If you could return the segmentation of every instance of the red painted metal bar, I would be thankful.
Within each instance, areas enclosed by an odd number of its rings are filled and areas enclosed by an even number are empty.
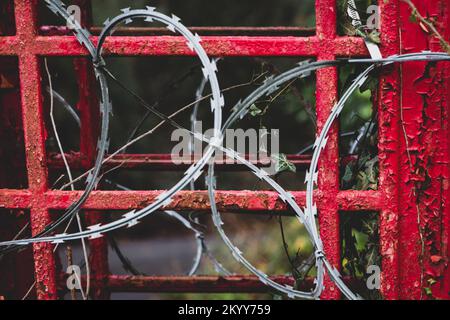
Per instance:
[[[120,165],[120,169],[135,169],[160,170],[171,170],[178,171],[185,170],[198,161],[193,159],[200,159],[199,155],[195,156],[190,159],[183,160],[184,164],[179,164],[174,162],[171,154],[118,154],[104,165],[105,169],[114,168]],[[86,157],[84,153],[72,153],[65,155],[70,167],[74,169],[87,169],[91,167],[86,165]],[[292,155],[287,155],[288,160],[299,169],[305,169],[309,167],[311,161],[311,156],[306,155],[302,156]],[[247,170],[246,167],[238,163],[226,163],[227,159],[217,159],[215,163],[217,170]],[[64,163],[60,154],[54,153],[48,155],[48,166],[53,169],[64,169]],[[246,159],[258,166],[267,166],[271,158],[261,158],[256,161],[251,160],[249,155],[245,155]]]
[[[270,289],[254,276],[244,275],[236,275],[223,277],[219,276],[196,276],[192,277],[182,276],[139,276],[117,275],[112,275],[108,277],[107,287],[113,292],[152,293],[183,293],[187,292],[192,293],[270,293]],[[271,276],[272,280],[282,284],[293,285],[294,283],[292,278],[284,276]],[[313,285],[313,278],[306,278],[300,285],[300,289],[305,290],[309,290]],[[343,279],[354,288],[360,288],[364,285],[348,277]],[[61,275],[59,283],[61,291],[66,291],[65,284],[66,275]],[[82,282],[87,281],[83,277]]]
[[[198,33],[201,35],[236,35],[245,36],[250,35],[255,36],[259,35],[265,37],[274,35],[283,36],[309,36],[315,34],[315,28],[299,27],[254,27],[225,26],[221,27],[189,27],[190,32]],[[150,27],[119,27],[114,31],[114,36],[126,36],[167,35],[173,35],[173,33],[166,28]],[[72,31],[64,26],[42,26],[39,31],[41,35],[52,36],[72,35]],[[102,27],[94,27],[87,28],[94,35],[99,35],[102,30]]]
[[[78,81],[79,91],[79,95],[78,108],[80,112],[81,125],[80,150],[86,157],[82,162],[83,167],[92,167],[94,163],[96,154],[96,146],[98,137],[99,111],[98,106],[100,105],[95,92],[96,82],[93,72],[89,67],[90,64],[85,58],[75,59],[74,63]],[[92,280],[90,294],[92,298],[104,300],[109,298],[109,293],[105,287],[105,277],[109,274],[108,259],[108,247],[106,238],[89,240],[89,252],[90,271],[92,274]],[[85,220],[87,225],[94,225],[104,223],[104,217],[100,212],[94,211],[84,211]]]
[[[314,37],[283,37],[217,36],[203,36],[202,44],[209,55],[215,56],[316,56],[322,52],[331,52],[339,56],[366,56],[368,53],[361,38],[349,37],[343,37],[334,39]],[[110,54],[132,56],[165,55],[182,55],[193,56],[192,51],[187,46],[184,38],[176,36],[134,37],[118,36],[107,38],[104,47],[104,54]],[[50,37],[38,36],[29,50],[32,54],[43,55],[86,56],[88,53],[73,36],[54,36]],[[0,37],[0,55],[14,55],[20,53],[21,47],[20,41],[14,37]],[[96,42],[97,38],[93,36],[92,40]]]
[[[216,198],[218,208],[222,211],[281,211],[286,210],[286,206],[275,192],[269,191],[236,191],[232,190],[222,191],[218,190]],[[124,210],[141,208],[155,199],[162,191],[154,190],[152,191],[94,191],[84,206],[85,209],[100,210]],[[378,191],[340,191],[336,198],[341,211],[379,210],[383,209],[383,194]],[[165,209],[176,210],[210,210],[209,198],[206,191],[181,191],[175,196],[173,202]],[[4,208],[19,209],[28,208],[32,201],[33,194],[27,190],[0,190],[0,202]],[[64,210],[80,196],[81,192],[58,191],[54,190],[45,192],[45,200],[49,208],[57,210]],[[293,191],[296,200],[302,207],[305,203],[305,192],[299,191]],[[322,201],[323,195],[319,190],[316,195],[317,201]]]
[[[107,279],[107,286],[111,292],[156,293],[183,293],[187,292],[192,293],[269,293],[270,289],[255,277],[246,275],[236,275],[224,277],[216,276],[195,276],[191,277],[185,276],[139,276],[117,275],[110,275]],[[282,284],[293,285],[294,282],[292,278],[284,276],[273,276],[272,279]],[[59,283],[61,291],[67,291],[65,285],[66,275],[61,275]],[[312,279],[306,279],[304,285],[309,288],[312,284]],[[82,280],[84,284],[86,280],[85,276]]]
[[[446,263],[445,241],[442,237],[443,233],[443,220],[449,209],[442,207],[449,183],[449,167],[450,151],[448,147],[448,114],[449,102],[446,98],[447,82],[450,74],[438,65],[417,62],[401,66],[401,91],[400,109],[403,135],[400,139],[400,169],[402,173],[400,187],[400,204],[399,211],[403,214],[400,220],[399,249],[402,263],[400,269],[400,298],[414,299],[435,298],[450,298],[450,293],[444,291],[444,277],[449,275]],[[430,49],[442,50],[438,41],[426,27],[411,22],[408,18],[411,10],[406,4],[401,3],[400,44],[402,53],[407,53]],[[440,22],[443,5],[448,5],[448,1],[414,1],[419,11],[435,21],[440,31],[449,27]]]
[[[29,48],[33,46],[36,30],[36,1],[29,1],[15,0],[15,11],[17,31],[17,37],[20,41],[19,64],[21,91],[21,96],[27,165],[29,188],[33,195],[30,204],[30,214],[32,233],[36,234],[52,221],[43,196],[47,189],[47,172],[45,164],[45,131],[43,123],[41,92],[40,85],[41,81],[38,57],[30,52]],[[37,295],[38,299],[56,299],[55,261],[52,250],[53,246],[49,244],[38,244],[33,246],[35,267],[35,275]]]
[[[323,200],[316,199],[318,207],[321,236],[323,240],[325,253],[330,262],[339,269],[340,261],[339,220],[339,216],[337,198],[339,191],[339,164],[338,133],[337,123],[330,132],[327,147],[324,151],[319,164],[319,185],[319,189],[323,196]],[[330,113],[332,108],[337,100],[337,93],[338,73],[336,68],[326,68],[318,71],[316,81],[316,101],[317,119],[319,134]],[[337,25],[336,8],[336,0],[316,0],[316,8],[317,36],[321,39],[334,39],[336,36]],[[322,295],[322,299],[338,299],[340,295],[339,291],[330,278],[326,275],[324,284],[326,289]],[[336,54],[331,50],[322,50],[318,56],[318,60],[331,60],[335,59]]]
[[[442,252],[444,253],[448,260],[450,256],[450,196],[447,188],[443,189],[448,191],[446,192],[443,193],[443,203],[444,207],[443,228],[444,226],[443,235],[443,244]],[[447,2],[446,4],[442,6],[441,16],[443,17],[444,24],[446,27],[443,33],[445,38],[446,39],[450,39],[450,6]],[[444,292],[450,292],[450,277],[449,264],[447,263],[445,271],[445,274],[441,288]],[[450,108],[447,108],[443,115],[447,122],[447,148],[450,149]],[[446,84],[446,100],[450,102],[450,80],[447,79]],[[444,69],[447,75],[450,75],[450,65],[445,65]],[[449,177],[449,171],[448,173],[449,168],[448,167],[446,173]]]
[[[99,109],[99,101],[96,90],[97,84],[91,63],[85,58],[78,58],[74,60],[75,73],[76,72],[79,91],[79,100],[77,106],[80,113],[81,126],[80,135],[80,153],[86,156],[82,164],[86,167],[92,167],[95,162],[95,158],[97,153],[96,148],[99,135],[100,114]],[[91,284],[90,296],[94,299],[107,300],[110,296],[108,291],[105,286],[106,278],[109,274],[108,257],[108,246],[107,239],[104,237],[99,239],[89,240],[89,248],[90,254],[89,259],[91,276],[93,280]],[[90,0],[78,0],[74,3],[81,7],[81,19],[80,23],[84,26],[89,27],[92,23],[92,13]],[[101,212],[95,211],[84,211],[85,220],[88,225],[92,225],[101,224],[105,222],[104,216]]]
[[[256,277],[240,275],[227,277],[209,276],[181,277],[139,277],[114,275],[109,277],[108,282],[108,287],[114,292],[146,292],[163,293],[168,292],[175,293],[177,292],[206,293],[266,293],[270,292],[268,287],[259,281]],[[271,278],[281,284],[294,285],[293,279],[285,276],[276,276]],[[309,280],[309,285],[313,282]]]
[[[448,124],[449,68],[429,69],[426,77],[424,64],[416,63],[399,73],[396,67],[382,75],[380,80],[379,121],[380,191],[339,191],[337,133],[336,127],[332,133],[320,166],[336,170],[320,171],[320,184],[316,199],[319,205],[321,229],[327,255],[335,266],[340,266],[339,211],[380,210],[380,229],[382,264],[382,292],[385,298],[420,298],[423,294],[420,287],[428,285],[428,278],[438,282],[430,288],[433,295],[440,298],[448,298],[450,283],[447,260],[449,253],[448,239],[450,227],[448,186],[450,141]],[[19,55],[19,63],[29,190],[0,190],[0,206],[7,208],[30,208],[33,232],[37,232],[50,221],[49,209],[65,209],[80,196],[80,192],[47,191],[47,162],[44,148],[45,134],[43,123],[38,55],[86,55],[86,52],[72,36],[36,36],[35,1],[15,0],[17,36],[0,37],[0,55]],[[209,55],[232,56],[313,56],[321,60],[344,56],[361,56],[368,55],[361,38],[336,37],[336,13],[334,0],[316,0],[317,35],[308,37],[286,37],[206,36],[203,43]],[[410,11],[403,3],[400,11],[398,1],[380,2],[382,17],[382,49],[384,55],[398,53],[401,45],[405,53],[426,48],[440,49],[419,26],[409,22]],[[191,55],[182,38],[170,36],[119,36],[108,39],[106,49],[108,54],[129,55]],[[220,211],[248,211],[256,213],[263,211],[282,211],[286,209],[276,193],[265,191],[219,191],[216,198]],[[152,202],[162,191],[95,191],[86,204],[85,209],[99,210],[140,208]],[[167,284],[163,278],[132,279],[118,276],[109,276],[106,285],[115,290],[163,290],[159,288],[189,291],[199,288],[203,278],[176,279],[178,287]],[[56,298],[56,286],[54,260],[50,245],[36,245],[34,251],[38,298],[43,299]],[[331,68],[317,72],[317,106],[319,127],[324,123],[337,97],[337,71]],[[168,208],[180,210],[209,210],[209,201],[205,191],[186,191],[178,194]],[[449,21],[448,2],[442,1],[415,3],[420,9],[436,18],[443,17]],[[327,278],[324,299],[337,299],[341,294]],[[96,135],[92,132],[85,136],[86,150],[94,146],[88,140]],[[293,192],[300,205],[304,204],[304,192]],[[448,38],[450,24],[437,25]],[[136,160],[136,167],[154,161],[141,158]],[[217,285],[218,278],[210,278],[209,284]],[[90,153],[82,167],[88,165],[92,158]],[[93,250],[104,256],[100,247]],[[233,290],[233,280],[226,291]],[[155,159],[161,164],[168,159]]]
[[[399,261],[397,248],[398,242],[398,221],[399,217],[398,204],[399,168],[398,158],[399,148],[398,142],[400,138],[399,115],[398,109],[399,103],[399,83],[398,70],[396,66],[380,78],[379,87],[379,103],[378,108],[379,120],[379,142],[378,147],[380,164],[379,188],[383,195],[382,208],[380,212],[380,252],[382,259],[381,291],[385,299],[396,299],[398,295],[398,265]],[[382,52],[385,57],[399,52],[398,22],[399,16],[398,1],[380,2]]]

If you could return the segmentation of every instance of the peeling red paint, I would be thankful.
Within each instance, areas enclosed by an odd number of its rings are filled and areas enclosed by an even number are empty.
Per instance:
[[[380,252],[382,259],[382,274],[381,291],[385,299],[398,299],[398,280],[399,266],[398,249],[398,196],[398,181],[400,172],[398,167],[399,115],[398,110],[399,94],[399,79],[397,65],[384,72],[380,79],[378,104],[379,124],[379,145],[378,145],[380,165],[379,188],[383,195],[383,207],[380,213]],[[399,45],[398,22],[399,18],[398,1],[382,1],[380,5],[381,17],[381,49],[384,56],[388,56],[399,52]]]
[[[448,132],[448,112],[449,102],[447,98],[449,73],[441,64],[429,64],[424,63],[409,63],[401,69],[401,96],[400,105],[403,115],[402,128],[403,134],[400,138],[400,169],[402,173],[400,180],[400,230],[399,255],[402,261],[400,272],[399,297],[409,299],[427,299],[424,288],[430,286],[433,297],[450,299],[450,292],[443,290],[445,278],[450,276],[444,259],[437,261],[433,256],[446,256],[443,234],[444,220],[449,213],[445,200],[446,194],[445,189],[448,184],[450,154]],[[402,53],[430,50],[438,51],[442,50],[439,44],[432,36],[407,19],[410,8],[405,4],[401,6],[402,20],[400,26],[401,34],[400,43]],[[437,21],[442,17],[448,1],[424,2],[414,1],[418,9]],[[441,25],[444,29],[449,26]]]
[[[368,54],[363,42],[360,38],[345,37],[332,40],[315,37],[259,37],[237,36],[202,36],[202,44],[210,56],[272,56],[276,55],[291,56],[316,56],[321,52],[326,51],[333,52],[340,56],[363,56]],[[148,55],[185,55],[190,56],[195,55],[187,46],[184,38],[176,36],[116,36],[106,39],[104,47],[104,55],[111,55],[143,56]],[[73,36],[38,36],[28,50],[34,54],[53,56],[57,55],[80,56],[87,56],[88,53]],[[23,44],[15,37],[0,37],[0,55],[15,55],[23,49]],[[97,37],[92,37],[93,43],[97,41]]]

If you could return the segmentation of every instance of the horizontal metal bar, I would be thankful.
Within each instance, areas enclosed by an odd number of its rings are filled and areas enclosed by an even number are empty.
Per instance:
[[[307,27],[276,26],[270,27],[254,27],[232,26],[220,26],[210,27],[189,27],[190,31],[202,35],[241,35],[280,36],[310,36],[315,34],[315,28]],[[118,27],[113,34],[116,36],[137,36],[160,35],[174,35],[167,28],[153,27]],[[65,26],[50,26],[40,26],[40,35],[51,36],[72,35],[72,31]],[[102,30],[102,27],[95,26],[88,29],[94,35],[99,35]]]
[[[119,164],[121,169],[136,169],[159,170],[171,170],[178,171],[185,170],[190,166],[196,163],[200,156],[195,156],[191,159],[185,159],[182,164],[175,163],[171,154],[121,154],[116,156],[103,166],[105,169],[117,167]],[[69,164],[72,169],[90,169],[85,167],[84,155],[80,153],[70,153],[65,155]],[[311,156],[305,155],[287,155],[288,160],[299,169],[306,169],[310,166]],[[219,159],[215,162],[217,170],[247,170],[246,167],[237,163],[225,163],[227,159]],[[55,169],[64,169],[64,163],[59,153],[51,153],[48,157],[48,167]],[[262,158],[257,161],[252,161],[250,155],[245,155],[246,159],[259,167],[266,166],[270,163],[271,158],[267,157]]]
[[[31,208],[31,201],[33,194],[30,190],[1,189],[0,190],[0,208],[15,209],[27,209]]]
[[[327,52],[339,56],[367,56],[368,53],[362,38],[352,37],[341,37],[333,39],[321,39],[315,36],[309,37],[276,37],[222,36],[203,36],[202,44],[209,56],[316,56],[323,52]],[[104,47],[104,54],[109,55],[135,56],[154,55],[181,55],[191,56],[195,54],[187,47],[185,38],[177,36],[143,36],[137,37],[117,36],[107,38]],[[16,55],[25,51],[39,55],[56,56],[85,56],[89,54],[74,36],[38,36],[31,42],[23,42],[17,37],[0,37],[0,55]],[[97,42],[97,37],[92,37],[93,42]]]
[[[185,276],[139,276],[117,275],[108,275],[105,280],[107,289],[111,292],[136,293],[271,293],[270,288],[262,283],[257,277],[248,275],[236,275],[223,277],[219,276],[195,276],[191,277]],[[284,285],[293,285],[295,281],[291,277],[279,275],[270,277],[272,280]],[[300,285],[299,289],[304,290],[308,290],[313,287],[313,278],[308,278]],[[67,275],[61,274],[59,284],[59,290],[63,292],[67,291],[66,281]],[[345,277],[345,282],[356,288],[363,286],[356,280]],[[82,284],[86,281],[86,277],[82,277]]]
[[[195,276],[191,277],[185,276],[139,276],[117,275],[108,275],[105,280],[105,286],[110,292],[139,293],[240,293],[266,293],[270,292],[270,288],[266,286],[254,276],[238,275],[224,277],[216,276]],[[271,279],[283,284],[293,285],[293,279],[285,276],[276,276]],[[67,291],[66,281],[67,275],[62,274],[60,278],[59,290],[64,292]],[[308,280],[304,283],[311,285],[312,281]],[[82,277],[82,283],[86,282],[86,277]]]
[[[107,284],[109,290],[113,292],[149,292],[160,293],[171,292],[210,293],[264,293],[271,292],[269,288],[253,276],[230,276],[226,277],[212,276],[180,277],[136,277],[130,276],[110,275]],[[293,279],[285,276],[278,276],[271,278],[282,284],[293,285]]]
[[[216,196],[218,210],[231,212],[248,211],[257,213],[259,211],[286,211],[286,204],[281,200],[276,192],[268,191],[222,191],[218,190]],[[100,210],[127,210],[141,208],[153,202],[163,191],[154,190],[150,191],[94,191],[84,206],[85,209]],[[365,210],[378,211],[382,209],[384,204],[384,197],[381,191],[340,191],[337,196],[339,210],[346,211],[361,211]],[[171,203],[164,209],[173,210],[193,210],[206,211],[210,209],[210,205],[207,191],[183,191],[176,194]],[[0,207],[12,209],[24,209],[29,208],[33,199],[32,194],[27,190],[10,190],[0,189]],[[81,194],[80,190],[76,192],[68,191],[54,191],[45,192],[42,205],[50,209],[62,210],[67,209]],[[305,198],[305,191],[293,191],[292,193],[300,206],[304,206]],[[319,203],[324,197],[323,192],[317,191],[316,199]]]

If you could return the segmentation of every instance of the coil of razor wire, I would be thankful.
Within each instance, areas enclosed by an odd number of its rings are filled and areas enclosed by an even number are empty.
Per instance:
[[[109,118],[112,108],[109,96],[109,92],[105,75],[94,64],[95,75],[100,87],[101,101],[99,105],[101,116],[101,129],[100,138],[97,145],[97,153],[94,167],[86,181],[86,186],[80,198],[76,201],[55,221],[46,226],[41,232],[33,236],[33,239],[37,239],[47,235],[54,231],[63,223],[71,219],[77,213],[88,198],[91,192],[95,189],[98,182],[98,178],[103,160],[109,144],[108,140]],[[59,0],[45,0],[47,7],[55,14],[70,22],[73,26],[73,33],[78,40],[89,52],[92,58],[95,59],[96,50],[94,45],[90,40],[90,32],[80,26],[79,22],[72,18],[67,11],[64,3]],[[0,250],[0,255],[19,249],[20,248],[14,245]]]
[[[170,204],[174,195],[188,185],[191,181],[195,181],[202,174],[202,170],[214,153],[214,149],[213,145],[220,144],[222,140],[221,130],[222,120],[222,108],[224,105],[224,99],[221,93],[216,74],[217,67],[213,60],[211,61],[200,43],[201,40],[198,34],[193,34],[181,23],[179,18],[174,15],[170,17],[158,12],[152,7],[146,7],[146,9],[137,9],[133,10],[129,8],[122,9],[122,13],[112,19],[105,22],[105,26],[99,37],[97,48],[94,51],[94,63],[97,69],[101,71],[106,64],[101,54],[104,42],[107,36],[111,34],[119,24],[123,23],[127,24],[136,19],[143,19],[147,22],[152,22],[157,21],[164,24],[170,31],[179,33],[184,37],[189,48],[196,53],[202,64],[202,69],[203,75],[209,84],[212,93],[212,97],[210,102],[211,108],[211,112],[214,118],[214,128],[213,135],[206,148],[202,157],[184,173],[184,177],[177,182],[172,188],[164,192],[157,197],[153,203],[142,209],[131,211],[123,215],[121,219],[105,224],[99,224],[87,227],[87,230],[70,234],[63,233],[52,236],[46,236],[35,238],[17,240],[12,242],[19,245],[28,245],[32,243],[42,242],[61,243],[70,240],[75,240],[85,238],[95,239],[103,236],[104,233],[119,229],[125,226],[131,227],[139,223],[139,220],[161,208]],[[55,0],[58,4],[61,1]],[[199,137],[204,141],[203,137]]]
[[[450,56],[444,53],[428,52],[416,53],[400,55],[396,55],[385,59],[351,59],[347,62],[352,63],[368,62],[366,63],[373,63],[363,71],[353,82],[333,108],[319,135],[314,144],[313,155],[309,170],[306,176],[306,181],[307,185],[305,213],[311,225],[317,230],[316,224],[317,206],[314,201],[314,186],[317,185],[318,169],[318,164],[320,156],[327,144],[329,132],[335,120],[338,118],[350,96],[366,82],[370,74],[374,69],[383,67],[389,64],[396,63],[402,63],[410,61],[450,61]],[[344,283],[338,270],[330,264],[328,260],[324,256],[322,260],[325,264],[330,276],[332,280],[346,297],[350,299],[357,298]]]
[[[269,278],[269,276],[254,266],[245,258],[242,251],[234,245],[227,235],[223,228],[224,223],[214,201],[215,197],[216,179],[214,176],[214,161],[211,161],[209,168],[207,179],[208,191],[211,203],[211,210],[213,214],[213,221],[222,239],[229,249],[236,260],[243,265],[262,282],[278,291],[285,294],[290,298],[313,299],[318,299],[323,289],[323,266],[317,258],[321,251],[321,247],[319,238],[312,242],[316,255],[317,277],[314,282],[315,286],[311,292],[307,292],[296,290],[291,285],[282,285]],[[247,114],[250,108],[259,98],[270,95],[278,90],[282,84],[296,78],[309,76],[313,71],[326,66],[332,66],[340,63],[336,61],[324,61],[313,63],[301,63],[298,67],[288,71],[276,77],[271,77],[267,78],[263,85],[259,87],[254,91],[243,101],[239,101],[233,108],[233,112],[226,121],[222,129],[222,133],[229,128],[236,122]],[[312,232],[304,214],[291,193],[285,191],[278,183],[271,179],[268,173],[249,162],[242,156],[235,152],[234,153],[222,148],[228,156],[247,166],[259,179],[263,180],[267,183],[278,193],[280,198],[289,206],[293,209],[300,221],[305,227],[310,237],[314,237],[317,233]]]
[[[162,212],[178,221],[189,230],[193,232],[195,239],[197,248],[193,263],[187,274],[190,276],[194,275],[197,271],[203,255],[207,256],[213,263],[217,272],[228,275],[229,273],[213,256],[209,251],[204,239],[204,233],[200,230],[194,227],[189,220],[183,217],[182,215],[175,211],[164,211]],[[81,127],[81,121],[76,111],[66,100],[63,96],[54,90],[50,90],[48,86],[46,91],[59,101],[62,106],[74,120],[79,127]],[[137,271],[131,264],[128,259],[124,256],[113,237],[108,239],[111,240],[111,245],[119,258],[126,269],[136,275],[143,274]],[[105,182],[123,191],[130,191],[132,190],[111,180],[105,179]],[[207,82],[203,79],[197,93],[197,101],[200,97]],[[196,114],[198,108],[198,104],[194,108]],[[198,218],[194,222],[199,225]],[[191,182],[192,185],[195,182]]]
[[[200,266],[201,261],[204,256],[208,258],[213,265],[217,273],[225,275],[232,275],[214,256],[209,249],[206,241],[204,233],[200,233],[196,235],[197,246],[197,250],[189,275],[191,276],[196,274]],[[196,102],[194,106],[190,117],[191,127],[191,131],[194,132],[196,131],[196,125],[199,108],[201,99],[202,99],[206,84],[207,83],[204,77],[196,92],[195,100]],[[189,143],[188,152],[194,154],[195,137],[191,137]],[[191,181],[190,186],[190,190],[195,190],[195,181]],[[196,224],[200,224],[198,217],[194,217],[194,221]],[[216,57],[213,61],[217,64],[220,59]]]
[[[351,94],[366,81],[370,72],[374,69],[395,62],[420,61],[431,61],[450,60],[449,56],[444,53],[424,52],[420,53],[393,56],[385,59],[344,59],[336,61],[304,62],[297,67],[286,72],[274,78],[267,79],[265,83],[248,96],[243,102],[239,102],[234,108],[234,112],[225,122],[223,130],[227,129],[239,119],[246,115],[250,107],[260,98],[271,94],[279,89],[281,85],[295,78],[307,76],[312,72],[325,67],[336,66],[340,63],[371,63],[373,64],[357,77],[333,110],[330,123],[337,117]],[[314,246],[316,255],[316,265],[318,269],[318,275],[321,275],[321,266],[324,264],[332,280],[346,297],[353,300],[362,298],[350,290],[343,281],[337,269],[329,263],[323,251],[323,245],[316,225],[317,207],[312,201],[313,185],[317,183],[318,174],[316,170],[320,152],[325,147],[327,139],[323,135],[314,143],[315,157],[306,176],[307,189],[307,205],[304,212],[298,207],[292,195],[285,191],[264,172],[255,167],[251,168],[255,175],[269,183],[279,194],[281,199],[289,204],[296,214],[300,221],[305,227],[310,236]],[[283,286],[269,279],[269,277],[249,263],[244,257],[241,250],[233,245],[223,229],[223,223],[214,201],[215,181],[213,177],[214,169],[214,162],[210,163],[208,181],[208,188],[210,196],[214,223],[225,243],[238,261],[259,278],[264,283],[286,294],[290,297],[307,298],[318,298],[323,288],[323,276],[318,277],[315,281],[316,289],[311,293],[297,291],[288,286]],[[231,154],[226,154],[237,160],[238,156]],[[245,163],[245,159],[240,158],[240,162]],[[247,167],[251,167],[251,163],[246,163]],[[324,128],[329,130],[330,125]],[[324,131],[325,136],[328,131]]]

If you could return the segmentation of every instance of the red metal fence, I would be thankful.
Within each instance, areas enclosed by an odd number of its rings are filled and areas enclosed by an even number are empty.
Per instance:
[[[317,198],[320,214],[320,226],[326,253],[332,263],[340,266],[339,213],[347,211],[379,211],[382,264],[382,295],[387,299],[425,297],[423,287],[430,287],[433,297],[450,299],[450,273],[448,268],[450,224],[449,167],[450,152],[449,107],[450,96],[449,65],[443,64],[426,69],[426,63],[409,63],[391,69],[381,75],[378,103],[380,176],[378,191],[344,191],[339,189],[339,159],[337,126],[333,131],[321,162],[320,180]],[[79,196],[80,192],[50,190],[47,177],[50,162],[45,151],[46,132],[44,122],[41,81],[42,73],[41,56],[86,56],[87,52],[72,35],[39,35],[36,0],[14,0],[15,34],[0,37],[0,56],[18,56],[20,93],[28,184],[28,189],[0,189],[0,208],[29,210],[33,234],[51,222],[50,210],[64,210]],[[368,56],[363,39],[337,35],[336,0],[316,0],[316,34],[308,36],[204,36],[202,44],[210,56],[285,56],[312,57],[318,60],[328,60],[343,56]],[[129,277],[109,274],[107,262],[107,243],[102,239],[90,241],[95,298],[107,298],[111,292],[263,292],[268,290],[252,276],[218,277]],[[380,1],[382,55],[413,52],[429,49],[441,51],[439,43],[425,27],[411,21],[411,11],[405,3],[397,0]],[[108,37],[105,47],[107,54],[136,56],[159,55],[192,55],[182,38],[175,36],[125,36]],[[97,102],[90,90],[93,80],[84,59],[76,59],[80,98],[78,108],[81,114],[81,153],[88,156],[79,160],[86,169],[92,164],[97,136]],[[141,207],[155,199],[161,191],[94,191],[85,205],[90,224],[102,220],[101,210],[122,210]],[[50,243],[33,246],[33,256],[37,295],[39,299],[57,299],[60,276],[56,274],[55,260]],[[247,211],[285,210],[276,193],[263,191],[230,191],[217,192],[218,209],[236,208]],[[337,98],[338,71],[334,68],[317,71],[316,98],[319,128],[325,121]],[[448,0],[414,1],[420,12],[427,14],[448,40],[450,34],[450,4]],[[209,210],[208,193],[201,191],[185,191],[178,194],[168,208],[178,210]],[[326,278],[324,299],[337,299],[341,296],[330,280]],[[133,165],[146,167],[166,164],[164,159],[148,161],[138,155]],[[299,203],[304,204],[304,192],[293,192]],[[90,1],[78,1],[85,9]],[[277,277],[282,282],[290,282],[289,278]]]

